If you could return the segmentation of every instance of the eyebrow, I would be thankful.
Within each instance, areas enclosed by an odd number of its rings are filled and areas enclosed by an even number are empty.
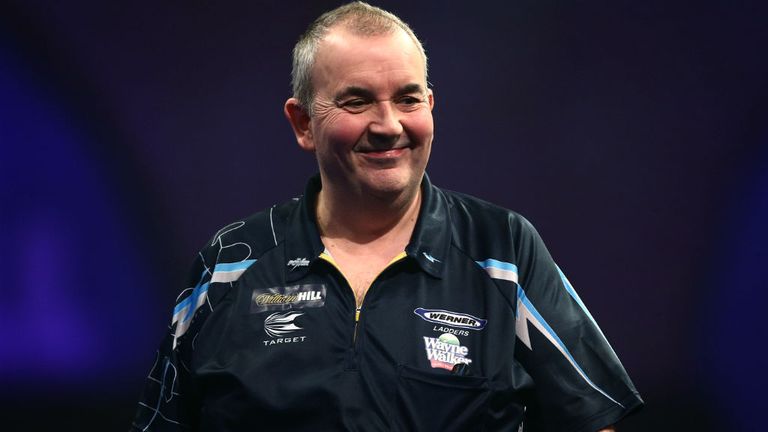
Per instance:
[[[373,100],[375,100],[375,96],[373,92],[365,88],[356,86],[348,86],[335,94],[334,101],[338,102],[348,97],[353,96],[361,97]],[[395,97],[413,93],[424,94],[424,89],[420,84],[414,83],[407,84],[396,91],[394,95]]]
[[[353,86],[348,86],[335,94],[334,101],[338,102],[348,97],[353,96],[361,97],[369,99],[374,99],[374,95],[371,91],[361,87]]]
[[[404,86],[395,93],[396,96],[400,96],[402,95],[415,93],[424,94],[425,92],[424,88],[420,84],[412,83]]]

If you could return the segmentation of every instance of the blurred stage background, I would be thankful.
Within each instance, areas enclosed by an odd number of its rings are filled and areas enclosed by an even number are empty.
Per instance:
[[[527,1],[494,2],[376,2],[409,22],[426,45],[436,100],[436,135],[429,172],[435,184],[481,197],[518,211],[532,220],[612,343],[648,405],[623,424],[622,432],[659,430],[736,431],[757,430],[765,401],[766,282],[768,229],[768,9],[763,2],[690,2]],[[339,2],[131,2],[5,0],[0,7],[0,257],[5,272],[0,281],[0,415],[4,431],[57,430],[99,431],[126,430],[189,263],[200,246],[222,225],[301,193],[305,179],[315,170],[312,156],[301,153],[280,110],[289,93],[290,50],[311,19]]]

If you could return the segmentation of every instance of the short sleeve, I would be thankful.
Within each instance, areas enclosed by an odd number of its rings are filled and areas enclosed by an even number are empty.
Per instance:
[[[535,229],[525,220],[518,249],[519,282],[517,288],[516,317],[516,358],[534,380],[534,392],[526,406],[525,431],[553,431],[592,432],[615,423],[623,417],[642,406],[643,402],[618,358],[590,313],[566,277],[554,262]]]
[[[201,253],[193,265],[189,279],[188,287],[178,296],[168,331],[156,353],[156,357],[147,377],[143,393],[139,401],[135,417],[131,426],[131,431],[195,431],[199,414],[199,398],[190,373],[191,354],[194,348],[194,338],[211,309],[208,297],[208,291],[212,273]]]

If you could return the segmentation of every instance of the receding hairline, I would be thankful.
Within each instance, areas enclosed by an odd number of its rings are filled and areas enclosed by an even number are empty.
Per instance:
[[[315,20],[300,37],[293,49],[293,66],[291,75],[292,79],[293,96],[311,113],[314,94],[312,79],[320,46],[324,44],[328,35],[337,31],[344,31],[353,36],[362,38],[391,35],[397,33],[398,29],[408,36],[421,59],[424,74],[425,86],[428,86],[428,59],[422,43],[407,23],[389,11],[376,7],[360,1],[355,1],[324,13]]]
[[[402,53],[407,56],[414,66],[418,65],[421,70],[419,74],[397,91],[401,93],[415,93],[418,86],[418,93],[427,93],[429,86],[426,75],[426,65],[418,45],[414,43],[406,32],[395,29],[391,32],[361,35],[350,32],[343,28],[333,26],[323,37],[317,45],[314,62],[310,72],[310,78],[315,92],[318,81],[320,71],[328,68],[334,69],[337,64],[326,57],[334,48],[338,49],[353,46],[355,42],[348,39],[342,40],[345,36],[365,40],[381,38],[392,38],[397,37],[402,49]],[[360,87],[357,85],[348,85],[353,82],[358,82],[362,85],[368,85],[358,81],[341,80],[348,84],[344,87],[334,88],[332,98],[336,100],[347,90],[353,90]],[[344,82],[336,82],[331,86],[344,85]],[[406,40],[411,42],[408,46],[404,47]]]
[[[315,52],[315,63],[322,48],[325,46],[328,39],[345,33],[354,37],[362,39],[368,39],[401,36],[405,36],[410,42],[415,52],[421,59],[426,72],[426,59],[422,50],[421,46],[413,36],[403,29],[396,25],[384,31],[368,32],[358,32],[352,27],[343,25],[345,23],[337,23],[331,27],[330,26],[320,39],[317,44]]]
[[[370,37],[392,34],[399,30],[407,34],[418,45],[419,43],[411,33],[412,31],[408,26],[397,17],[393,15],[392,17],[376,15],[372,16],[361,16],[353,14],[349,14],[335,22],[326,28],[326,34],[334,29],[343,28],[356,35],[361,37],[372,36]]]

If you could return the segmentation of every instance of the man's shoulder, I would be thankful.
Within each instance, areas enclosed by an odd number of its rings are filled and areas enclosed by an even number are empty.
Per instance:
[[[279,205],[275,205],[245,218],[229,223],[218,230],[200,251],[192,266],[189,283],[179,296],[174,312],[172,324],[177,325],[173,331],[173,343],[174,349],[184,335],[189,335],[188,329],[194,329],[191,334],[197,334],[201,324],[231,290],[235,282],[258,261],[283,242],[283,227],[293,211],[300,202],[297,198]],[[208,307],[200,307],[206,303]]]
[[[497,229],[516,227],[517,228],[527,228],[531,227],[530,222],[518,212],[475,196],[460,192],[444,189],[440,189],[446,200],[449,210],[451,223],[454,225],[462,225],[467,227],[490,224]],[[503,227],[498,224],[503,223]]]
[[[452,243],[458,248],[476,259],[484,259],[490,257],[506,261],[514,260],[522,245],[527,244],[532,240],[537,241],[538,235],[532,224],[523,216],[517,212],[486,200],[464,193],[440,189],[446,200],[448,211],[448,220],[451,226],[451,232]]]
[[[225,225],[215,232],[203,249],[201,253],[207,257],[214,257],[215,262],[231,262],[257,258],[280,244],[283,240],[286,222],[293,209],[297,206],[300,198],[294,198],[279,204],[277,204]]]

